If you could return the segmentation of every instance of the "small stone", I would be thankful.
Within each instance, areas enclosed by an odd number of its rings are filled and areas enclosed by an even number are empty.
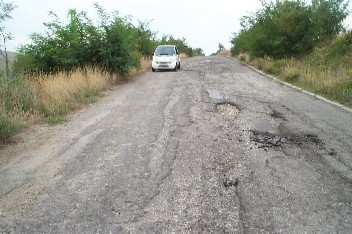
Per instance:
[[[276,144],[280,141],[280,137],[276,137],[278,136],[274,137],[273,142],[275,144]]]
[[[284,144],[287,142],[287,138],[284,137],[280,139],[280,142]]]

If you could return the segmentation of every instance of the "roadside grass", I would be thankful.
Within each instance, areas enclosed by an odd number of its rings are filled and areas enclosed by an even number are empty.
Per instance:
[[[217,55],[222,56],[231,56],[231,52],[230,51],[226,49],[221,49],[223,50],[219,50],[217,53]]]
[[[95,68],[87,68],[83,70],[80,69],[68,74],[62,72],[55,75],[48,76],[46,75],[39,75],[38,77],[32,78],[29,85],[39,93],[40,100],[37,101],[36,108],[43,117],[46,118],[61,116],[65,114],[69,111],[77,108],[82,104],[87,104],[92,103],[99,94],[99,92],[107,88],[110,84],[115,82],[114,80],[116,76],[112,76]]]
[[[31,115],[33,108],[33,103],[31,99],[32,95],[32,91],[30,87],[26,85],[26,81],[23,77],[19,77],[16,81],[4,81],[0,83],[0,141],[4,141],[17,132],[23,128],[27,127],[27,120],[31,119]]]
[[[47,120],[48,124],[51,125],[55,125],[60,124],[66,122],[66,119],[62,117],[48,117]]]
[[[65,116],[66,114],[83,106],[97,102],[103,95],[103,91],[123,82],[127,82],[144,72],[150,67],[150,59],[142,59],[140,69],[134,69],[129,75],[123,76],[116,74],[110,74],[95,68],[90,67],[83,69],[78,69],[70,73],[61,72],[55,75],[40,75],[24,77],[17,77],[17,79],[0,82],[0,141],[4,142],[27,126],[43,120],[52,125],[59,124],[65,122]]]
[[[140,66],[137,70],[136,68],[132,69],[132,70],[129,75],[123,78],[122,80],[127,80],[132,79],[137,76],[142,74],[149,70],[151,70],[151,58],[143,57],[140,62]]]
[[[309,55],[301,59],[291,58],[276,60],[268,57],[262,58],[251,58],[245,53],[238,55],[238,59],[241,61],[251,65],[269,74],[273,75],[279,79],[297,86],[301,88],[335,101],[348,107],[352,107],[352,68],[351,64],[352,58],[352,45],[347,43],[343,43],[346,38],[351,37],[351,33],[344,36],[342,36],[322,46],[317,48]],[[342,45],[344,48],[340,49]]]
[[[189,57],[187,54],[183,53],[180,54],[180,59],[185,59]]]

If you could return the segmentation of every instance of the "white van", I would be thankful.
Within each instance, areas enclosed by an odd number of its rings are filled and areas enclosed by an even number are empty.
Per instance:
[[[180,59],[179,52],[176,46],[174,45],[159,45],[155,50],[152,62],[152,71],[154,72],[157,70],[164,70],[166,69],[175,71],[181,67],[180,63]]]

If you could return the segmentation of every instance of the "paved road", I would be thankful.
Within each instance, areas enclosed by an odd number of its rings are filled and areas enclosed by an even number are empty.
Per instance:
[[[53,129],[48,127],[35,130],[36,138],[12,151],[10,146],[0,152],[13,152],[11,159],[2,157],[0,161],[0,232],[29,233],[168,233],[172,232],[197,233],[352,233],[352,114],[272,81],[229,58],[217,57],[199,57],[184,60],[180,72],[148,72],[136,80],[111,91],[98,103],[72,116],[70,121]]]

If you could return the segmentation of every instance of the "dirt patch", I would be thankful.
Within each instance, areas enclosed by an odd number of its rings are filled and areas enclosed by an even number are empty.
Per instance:
[[[29,150],[27,148],[33,149],[38,147],[47,141],[61,126],[50,126],[46,124],[35,124],[12,137],[5,143],[0,143],[0,166],[3,166],[7,164],[11,161],[16,159],[20,155]]]

